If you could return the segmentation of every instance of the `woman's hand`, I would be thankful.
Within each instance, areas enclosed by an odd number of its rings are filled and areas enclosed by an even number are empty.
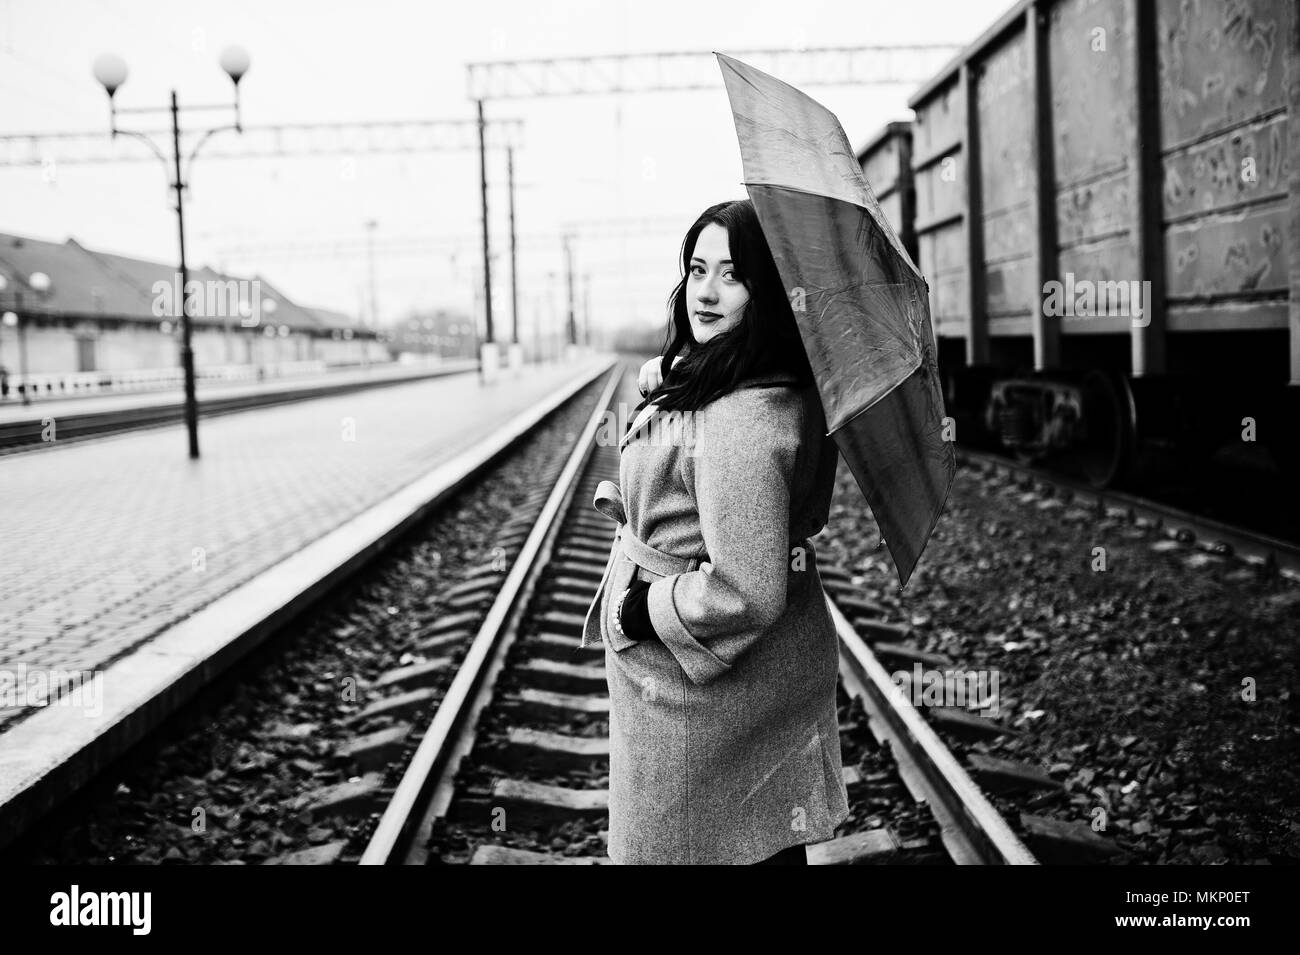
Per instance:
[[[615,616],[616,626],[623,635],[635,640],[659,640],[659,636],[655,630],[649,616],[647,601],[648,582],[634,578],[621,597]]]
[[[638,387],[641,395],[647,395],[661,384],[664,376],[662,370],[663,356],[657,356],[644,363],[638,374]],[[678,356],[674,359],[673,366],[682,360],[682,356]]]

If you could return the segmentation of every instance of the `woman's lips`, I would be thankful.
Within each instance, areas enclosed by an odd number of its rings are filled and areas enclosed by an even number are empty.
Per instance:
[[[722,316],[716,313],[698,311],[694,314],[702,321],[708,323],[722,317]]]

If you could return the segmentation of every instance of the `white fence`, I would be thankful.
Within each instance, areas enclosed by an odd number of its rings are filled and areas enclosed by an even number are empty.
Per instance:
[[[183,385],[183,370],[178,367],[113,371],[44,373],[8,376],[0,400],[11,402],[20,400],[25,386],[33,399],[40,399],[111,393],[142,392],[175,389]],[[206,366],[196,369],[196,381],[233,382],[302,377],[327,373],[331,368],[322,360],[250,364]]]

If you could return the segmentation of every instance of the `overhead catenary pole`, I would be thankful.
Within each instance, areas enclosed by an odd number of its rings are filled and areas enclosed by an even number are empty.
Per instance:
[[[180,315],[182,334],[181,357],[184,380],[184,414],[188,436],[189,458],[196,459],[200,457],[197,427],[197,407],[195,381],[195,371],[189,311],[187,307],[188,293],[188,272],[186,256],[184,217],[184,183],[182,177],[179,114],[177,93],[173,90],[171,94],[171,105],[176,205],[178,220],[181,290]]]
[[[470,332],[471,355],[479,362],[479,368],[480,382],[483,383],[483,369],[480,351],[480,343],[478,321],[479,300],[482,293],[478,283],[478,276],[474,276],[471,284],[474,289],[474,301],[470,320],[468,324]]]
[[[534,294],[533,301],[533,347],[534,361],[540,364],[542,361],[542,336],[541,332],[542,318],[542,312],[540,298]]]
[[[563,240],[565,261],[567,293],[567,331],[569,344],[577,345],[575,318],[574,283],[571,243],[571,236],[566,233]]]
[[[517,268],[516,245],[515,206],[515,192],[513,168],[513,145],[507,144],[507,151],[508,195],[509,209],[511,291],[512,319],[512,343],[517,345],[519,340]]]
[[[485,345],[494,341],[489,243],[489,231],[486,168],[486,151],[484,110],[483,99],[478,99],[477,104],[478,134],[479,135],[482,251],[484,309],[486,329],[484,341]],[[480,355],[480,373],[482,376],[482,360]]]
[[[590,294],[591,275],[590,272],[585,272],[583,278],[583,342],[584,346],[591,346],[591,331]]]
[[[374,232],[378,222],[372,218],[366,222],[368,253],[369,287],[369,324],[373,328],[378,327],[378,319],[376,289],[374,249]]]

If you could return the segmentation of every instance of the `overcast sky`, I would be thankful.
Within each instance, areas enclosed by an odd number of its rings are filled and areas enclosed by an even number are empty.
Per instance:
[[[466,62],[624,53],[923,43],[969,43],[1009,6],[1010,0],[810,0],[737,4],[698,2],[401,2],[393,0],[0,0],[0,132],[108,130],[107,98],[90,73],[95,56],[111,51],[125,58],[131,75],[118,94],[119,106],[165,106],[174,86],[182,103],[224,103],[231,85],[215,61],[229,42],[246,46],[253,64],[241,87],[245,123],[474,118],[467,92]],[[518,118],[524,123],[515,165],[521,324],[552,320],[562,305],[560,228],[567,223],[615,218],[655,220],[629,235],[580,238],[574,248],[578,279],[588,274],[595,322],[661,322],[683,232],[712,202],[745,197],[740,158],[720,73],[713,90],[490,101],[487,119]],[[186,210],[189,260],[242,274],[259,272],[301,302],[362,314],[368,293],[365,222],[376,220],[376,296],[382,322],[397,320],[414,307],[473,307],[473,285],[480,256],[477,151],[412,154],[238,159],[199,157]],[[52,176],[35,167],[0,167],[0,230],[60,241],[70,236],[98,249],[172,262],[177,254],[176,228],[162,165],[156,162],[56,166]],[[835,111],[855,148],[889,120],[911,116],[905,102],[915,86],[854,87],[811,85],[804,90]],[[495,150],[488,156],[496,322],[509,322],[505,157]],[[123,117],[123,126],[167,128],[168,117]],[[182,118],[190,127],[216,123],[223,114],[192,112]]]

